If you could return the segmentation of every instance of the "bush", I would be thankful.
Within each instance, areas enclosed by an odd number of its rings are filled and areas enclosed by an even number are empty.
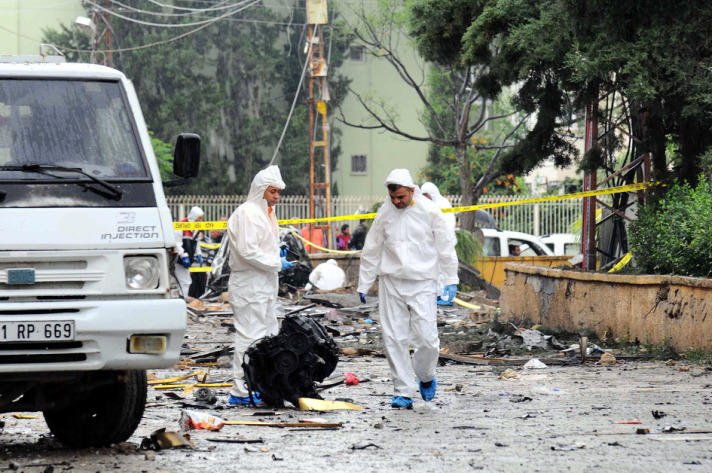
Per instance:
[[[457,255],[459,259],[473,265],[476,258],[482,256],[482,246],[479,240],[471,233],[465,230],[456,230],[457,243],[456,248]]]
[[[712,182],[702,175],[698,185],[695,189],[686,183],[674,185],[663,198],[639,211],[638,220],[631,225],[630,232],[631,251],[639,268],[646,273],[672,274],[701,277],[710,277],[712,273]]]

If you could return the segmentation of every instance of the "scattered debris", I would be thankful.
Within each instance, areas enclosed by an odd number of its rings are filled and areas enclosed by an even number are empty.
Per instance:
[[[181,413],[181,417],[179,422],[182,430],[207,430],[216,431],[221,429],[225,425],[225,421],[219,417],[207,413],[190,410],[183,410]]]
[[[345,272],[339,267],[337,262],[333,259],[328,259],[325,263],[319,264],[311,273],[308,278],[310,283],[318,289],[329,291],[344,287],[346,277]]]
[[[520,374],[514,370],[508,367],[505,371],[500,374],[499,379],[518,379],[520,378]]]
[[[664,433],[668,433],[681,432],[686,430],[686,427],[682,427],[668,426],[670,425],[663,427],[662,432]]]
[[[215,390],[207,387],[201,387],[193,392],[193,396],[196,401],[200,403],[204,403],[209,405],[217,403],[217,394]]]
[[[40,417],[36,415],[29,415],[21,414],[15,413],[17,414],[12,414],[12,417],[16,419],[37,419]]]
[[[349,386],[354,386],[358,384],[360,380],[359,379],[355,374],[351,372],[347,372],[344,376],[345,376],[345,384]]]
[[[353,450],[363,450],[372,447],[376,449],[381,449],[383,448],[374,443],[368,443],[366,444],[355,444],[351,446],[352,451]]]
[[[598,363],[604,366],[608,366],[611,365],[616,364],[617,360],[610,352],[606,352],[602,354],[600,359],[599,359]]]
[[[250,444],[261,443],[265,442],[261,438],[255,439],[248,439],[233,437],[209,437],[205,439],[211,442],[222,443]]]
[[[636,434],[644,435],[649,433],[650,432],[648,428],[637,428],[636,430]]]
[[[548,367],[548,366],[536,358],[532,358],[528,362],[524,364],[523,368],[526,369],[544,369]]]
[[[532,398],[524,395],[516,394],[517,395],[513,395],[510,399],[510,402],[515,403],[519,403],[523,402],[532,401]]]
[[[298,403],[299,410],[325,411],[338,410],[363,410],[362,406],[347,402],[339,401],[334,401],[306,398],[299,398]]]
[[[653,417],[656,419],[660,419],[666,416],[667,415],[665,412],[656,410],[652,410],[651,412]]]
[[[182,435],[176,432],[166,431],[164,427],[151,433],[150,437],[143,439],[139,448],[142,450],[158,450],[176,448],[194,448],[194,443],[190,440],[190,436],[186,434]]]
[[[302,313],[286,316],[277,335],[263,338],[249,347],[246,354],[250,362],[243,364],[248,387],[253,392],[259,392],[264,403],[270,406],[282,407],[285,399],[297,407],[301,397],[319,398],[316,392],[316,382],[321,382],[333,372],[338,362],[339,348],[322,325]]]
[[[585,444],[577,442],[578,443],[570,444],[560,444],[556,446],[552,446],[550,450],[559,451],[571,451],[575,450],[584,449],[585,448]]]
[[[686,366],[681,366],[677,369],[682,372],[686,372],[690,371],[690,367]]]
[[[224,425],[235,425],[258,426],[270,427],[287,428],[327,428],[329,429],[342,427],[343,423],[326,423],[304,422],[289,423],[252,421],[224,421]]]
[[[617,424],[642,424],[642,422],[640,420],[636,419],[635,420],[625,421],[619,421],[615,423]]]

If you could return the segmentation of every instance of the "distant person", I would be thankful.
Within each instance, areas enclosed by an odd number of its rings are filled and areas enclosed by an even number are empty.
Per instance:
[[[186,298],[191,296],[191,287],[194,283],[193,274],[199,275],[199,273],[190,273],[190,267],[197,263],[198,267],[203,265],[203,259],[201,250],[199,244],[204,238],[204,232],[196,230],[177,230],[175,232],[177,243],[177,263],[175,269],[175,275],[180,287],[182,297]],[[198,222],[203,221],[204,216],[204,212],[199,206],[195,206],[190,209],[188,216],[180,220],[182,222]],[[198,285],[200,281],[196,281]]]
[[[226,230],[220,229],[212,229],[209,233],[206,239],[206,243],[212,247],[207,249],[205,259],[205,264],[208,266],[212,266],[213,261],[219,250],[219,247],[213,249],[212,246],[219,245],[223,243],[224,237]],[[221,215],[219,221],[227,221],[227,217]]]
[[[257,173],[251,184],[247,200],[234,211],[228,220],[229,264],[231,271],[228,282],[229,300],[234,316],[235,337],[233,361],[234,384],[230,391],[229,404],[234,406],[260,402],[259,393],[250,393],[246,384],[242,364],[244,355],[250,345],[260,338],[276,334],[279,328],[275,307],[278,290],[278,272],[292,266],[280,249],[278,224],[274,209],[285,186],[278,167],[271,165]]]
[[[421,190],[424,196],[431,200],[439,209],[448,209],[453,207],[449,200],[441,195],[437,186],[431,182],[426,182],[421,186]],[[456,218],[454,213],[444,213],[446,222],[452,229],[454,231],[456,227]]]
[[[394,169],[384,182],[390,198],[380,208],[369,232],[361,256],[358,290],[361,302],[365,304],[365,295],[378,277],[379,312],[385,350],[393,382],[394,392],[390,402],[393,408],[412,408],[414,395],[419,391],[424,401],[429,402],[435,397],[437,384],[435,373],[439,352],[436,297],[438,290],[438,277],[442,272],[445,285],[444,299],[451,300],[456,296],[458,281],[458,261],[455,249],[455,234],[448,229],[443,214],[434,203],[422,196],[420,189],[413,182],[408,169]],[[414,348],[414,355],[410,355],[410,347]]]
[[[356,228],[352,233],[348,244],[348,248],[354,250],[361,250],[364,246],[364,245],[368,231],[368,227],[365,225],[364,220],[359,220],[359,224]]]
[[[337,235],[336,240],[336,245],[338,250],[347,250],[351,236],[348,223],[341,226],[341,233]]]
[[[520,256],[521,252],[520,246],[515,244],[509,244],[508,247],[509,255],[512,256],[516,256],[516,257]]]
[[[439,190],[435,184],[431,182],[426,182],[421,187],[421,191],[426,198],[430,199],[440,210],[452,208],[451,203],[444,197],[440,194]],[[452,300],[444,300],[440,295],[443,291],[445,285],[442,279],[442,272],[438,282],[439,283],[437,301],[438,305],[451,306],[454,304]],[[444,218],[448,226],[454,234],[456,227],[456,218],[454,213],[443,213]]]

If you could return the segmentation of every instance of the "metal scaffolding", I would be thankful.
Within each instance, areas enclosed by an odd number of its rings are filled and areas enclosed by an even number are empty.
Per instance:
[[[310,164],[309,176],[310,218],[332,217],[331,198],[329,142],[330,132],[327,117],[327,105],[329,101],[329,96],[327,80],[328,67],[325,54],[324,39],[324,25],[328,24],[327,5],[326,0],[306,0],[307,17],[308,67],[309,148]],[[309,224],[309,239],[318,244],[314,239],[314,230],[321,230],[326,236],[326,246],[331,248],[333,240],[332,225]]]

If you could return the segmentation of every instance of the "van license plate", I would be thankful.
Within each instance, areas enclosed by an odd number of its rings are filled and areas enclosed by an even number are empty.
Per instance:
[[[68,321],[4,321],[0,322],[0,342],[27,342],[50,341],[69,341],[74,340],[75,332],[74,321]]]
[[[7,269],[7,283],[10,285],[26,285],[35,283],[35,268],[23,268],[21,269]]]

